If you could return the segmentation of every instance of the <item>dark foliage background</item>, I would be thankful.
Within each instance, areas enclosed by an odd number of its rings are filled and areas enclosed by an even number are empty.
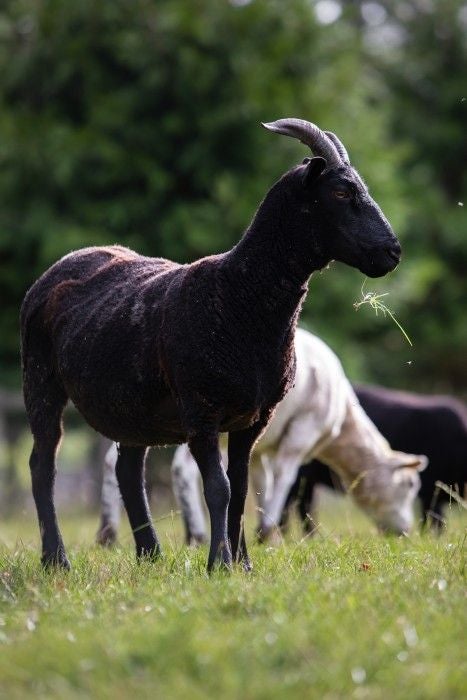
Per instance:
[[[265,133],[257,124],[287,115],[304,117],[338,133],[401,238],[405,255],[401,267],[388,278],[367,284],[365,291],[389,292],[387,302],[414,341],[411,349],[390,319],[376,316],[367,306],[355,313],[363,279],[360,274],[338,264],[312,280],[302,321],[334,346],[352,378],[423,390],[465,393],[467,385],[465,298],[467,182],[467,3],[457,0],[386,2],[283,0],[119,0],[70,2],[66,0],[3,0],[0,13],[0,385],[19,387],[18,311],[24,293],[37,276],[64,253],[81,246],[119,242],[145,253],[186,261],[230,247],[239,237],[269,185],[307,152],[300,144]]]

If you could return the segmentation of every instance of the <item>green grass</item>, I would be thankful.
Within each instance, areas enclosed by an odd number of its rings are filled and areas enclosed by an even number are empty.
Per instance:
[[[312,540],[300,541],[297,531],[278,547],[251,547],[254,572],[205,575],[206,551],[183,548],[179,522],[170,517],[158,523],[166,554],[160,562],[136,564],[127,527],[122,534],[121,546],[109,552],[92,546],[95,518],[64,518],[63,529],[73,567],[70,573],[45,574],[39,567],[36,525],[31,515],[0,524],[0,672],[0,697],[10,699],[31,697],[42,698],[210,698],[316,698],[330,700],[345,698],[424,698],[463,698],[467,697],[465,649],[465,515],[452,513],[447,534],[442,537],[415,534],[409,539],[387,539],[377,536],[368,524],[345,505],[333,503],[325,509],[321,534]]]

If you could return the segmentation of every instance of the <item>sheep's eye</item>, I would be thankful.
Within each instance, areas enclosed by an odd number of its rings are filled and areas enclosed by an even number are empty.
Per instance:
[[[351,198],[350,192],[349,192],[345,190],[334,190],[332,193],[335,198],[343,200],[347,200]]]

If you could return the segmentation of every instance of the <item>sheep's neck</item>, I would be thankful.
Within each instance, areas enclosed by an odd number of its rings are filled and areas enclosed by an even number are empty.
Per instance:
[[[336,471],[347,485],[359,478],[365,471],[375,468],[380,460],[386,456],[390,450],[389,444],[364,412],[355,396],[348,400],[346,413],[340,434],[319,453],[318,457]]]
[[[309,250],[301,250],[299,242],[305,247],[306,237],[295,234],[298,227],[304,224],[289,215],[292,209],[282,193],[273,189],[260,206],[253,221],[241,240],[227,255],[225,268],[228,278],[228,282],[237,298],[242,301],[248,315],[265,321],[277,331],[279,326],[290,326],[295,323],[308,288],[308,280],[313,271],[323,267],[323,260],[313,260]]]

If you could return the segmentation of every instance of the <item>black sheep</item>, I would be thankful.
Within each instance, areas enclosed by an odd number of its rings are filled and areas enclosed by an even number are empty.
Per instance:
[[[358,386],[354,389],[363,409],[395,450],[422,452],[428,457],[428,467],[420,473],[421,480],[420,497],[424,523],[429,522],[437,529],[444,525],[443,506],[452,498],[446,491],[436,486],[436,482],[440,481],[462,496],[467,478],[467,409],[461,401],[445,396],[428,396],[392,390],[380,387]],[[313,507],[314,486],[321,484],[343,492],[343,487],[338,476],[320,461],[314,460],[300,468],[297,478],[287,497],[282,520],[285,526],[291,506],[296,500],[305,531],[310,532],[316,519]]]
[[[293,344],[296,323],[311,273],[335,259],[354,266],[370,277],[379,277],[394,269],[400,260],[400,246],[389,224],[351,164],[338,138],[303,120],[287,119],[264,125],[268,129],[300,139],[317,155],[290,170],[271,188],[239,243],[227,252],[184,265],[159,258],[144,257],[119,246],[89,248],[70,253],[45,272],[27,293],[21,311],[22,356],[24,397],[34,442],[30,461],[32,484],[42,539],[42,563],[69,566],[55,514],[53,498],[55,455],[62,434],[61,415],[69,398],[91,426],[120,445],[116,473],[133,532],[138,555],[155,556],[161,551],[150,517],[144,487],[144,462],[147,446],[188,441],[201,472],[211,521],[211,543],[207,569],[217,561],[230,568],[233,554],[250,567],[241,524],[248,482],[247,471],[252,446],[267,424],[276,405],[294,381],[295,362]],[[218,432],[229,432],[228,477],[223,469],[218,444]]]

